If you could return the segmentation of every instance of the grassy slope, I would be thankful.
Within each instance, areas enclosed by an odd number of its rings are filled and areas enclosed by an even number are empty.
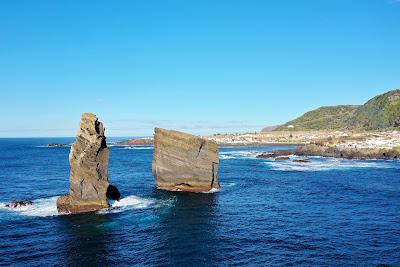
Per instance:
[[[399,128],[400,124],[400,90],[394,90],[382,95],[377,96],[366,103],[357,113],[354,119],[356,128],[360,129],[369,130],[373,130],[391,128]]]
[[[359,106],[347,106],[341,105],[343,106],[322,107],[312,111],[306,113],[300,117],[281,126],[276,130],[289,130],[288,126],[291,125],[295,126],[294,130],[298,131],[303,130],[318,130],[341,129],[347,129],[349,122],[354,116]]]
[[[378,130],[385,129],[400,128],[400,90],[394,90],[369,100],[365,105],[359,106],[344,105],[328,107],[322,107],[306,113],[300,117],[281,126],[275,130],[279,131],[291,130],[287,127],[291,125],[295,126],[294,131],[309,130]]]

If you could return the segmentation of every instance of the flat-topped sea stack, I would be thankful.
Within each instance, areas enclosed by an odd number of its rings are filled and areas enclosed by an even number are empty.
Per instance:
[[[188,134],[172,130],[168,130],[156,128],[154,138],[154,152],[152,165],[153,175],[156,181],[156,185],[158,189],[177,191],[206,192],[213,189],[218,191],[219,185],[217,175],[219,163],[218,146],[216,142],[208,140]]]
[[[57,208],[59,212],[76,213],[94,211],[109,207],[108,199],[106,195],[109,184],[108,179],[108,171],[109,151],[106,142],[106,138],[104,134],[105,130],[102,124],[94,114],[88,113],[83,113],[80,123],[80,128],[77,135],[75,143],[72,145],[69,156],[70,168],[70,189],[69,194],[58,198],[57,203]]]

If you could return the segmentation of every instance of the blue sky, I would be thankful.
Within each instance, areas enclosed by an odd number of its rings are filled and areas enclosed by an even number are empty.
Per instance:
[[[223,1],[53,1],[9,1],[0,1],[0,136],[75,136],[81,112],[94,112],[104,122],[109,136],[151,135],[155,126],[178,129],[197,134],[255,131],[267,125],[283,123],[321,105],[361,104],[377,94],[400,87],[400,0],[341,0]]]

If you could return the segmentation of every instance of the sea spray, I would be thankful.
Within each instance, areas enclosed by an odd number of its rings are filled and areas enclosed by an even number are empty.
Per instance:
[[[46,217],[62,215],[67,215],[70,213],[58,213],[57,208],[56,201],[59,196],[53,196],[55,197],[43,198],[34,200],[32,205],[23,206],[15,208],[11,208],[7,207],[5,203],[0,203],[0,210],[14,214],[23,216],[40,217]],[[137,209],[145,209],[154,207],[158,207],[169,206],[174,203],[175,199],[173,198],[162,201],[159,201],[155,199],[138,197],[139,196],[131,195],[123,198],[119,201],[110,201],[110,208],[101,210],[95,213],[102,214],[123,212],[128,210]]]
[[[311,158],[311,161],[306,163],[293,162],[292,159],[298,159],[298,157],[291,157],[291,159],[286,161],[276,161],[272,159],[265,160],[264,164],[270,167],[274,171],[304,171],[308,172],[317,171],[342,170],[350,169],[363,168],[379,168],[383,169],[388,168],[398,168],[399,166],[394,164],[391,162],[365,161],[351,160],[347,160],[332,158]]]
[[[54,216],[59,215],[57,208],[56,203],[58,196],[53,196],[55,197],[44,198],[33,200],[33,204],[31,205],[22,206],[15,208],[6,207],[5,204],[0,205],[0,209],[11,212],[21,215],[27,216],[44,217]]]

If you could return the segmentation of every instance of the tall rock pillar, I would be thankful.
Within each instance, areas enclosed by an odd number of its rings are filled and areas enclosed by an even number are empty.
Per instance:
[[[109,184],[108,179],[108,171],[109,151],[106,142],[106,138],[104,134],[105,130],[102,124],[94,114],[88,113],[84,113],[81,118],[79,130],[74,144],[72,145],[69,156],[70,167],[70,189],[69,194],[61,197],[57,201],[57,207],[59,212],[76,213],[94,211],[110,207],[106,195]]]

